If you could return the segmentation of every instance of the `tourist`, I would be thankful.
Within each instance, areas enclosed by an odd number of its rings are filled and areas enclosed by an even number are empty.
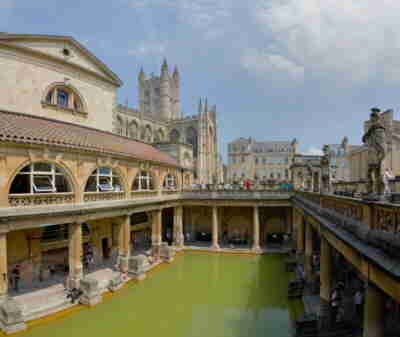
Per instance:
[[[55,275],[55,267],[54,265],[50,265],[49,268],[49,273],[51,278],[53,279]]]
[[[363,308],[363,294],[361,290],[362,289],[358,289],[355,294],[354,296],[354,300],[356,317],[357,320],[362,320]]]
[[[14,289],[16,292],[19,292],[19,288],[20,274],[20,265],[19,267],[18,263],[12,271],[12,277],[13,281]]]
[[[337,322],[338,318],[339,307],[341,298],[340,297],[340,292],[339,287],[335,287],[332,292],[330,300],[330,304],[332,312],[332,322],[335,323]]]

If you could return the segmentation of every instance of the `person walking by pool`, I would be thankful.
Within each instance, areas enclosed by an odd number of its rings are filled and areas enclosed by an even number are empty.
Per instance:
[[[338,287],[335,287],[332,292],[330,300],[331,311],[332,315],[332,324],[334,324],[336,323],[338,319],[338,315],[340,302],[340,291]]]
[[[14,290],[17,292],[19,292],[19,288],[20,274],[20,266],[18,265],[17,264],[13,270],[12,269],[12,274]]]
[[[363,294],[361,290],[362,289],[358,289],[355,294],[354,297],[355,310],[356,318],[357,321],[362,321],[363,309]]]

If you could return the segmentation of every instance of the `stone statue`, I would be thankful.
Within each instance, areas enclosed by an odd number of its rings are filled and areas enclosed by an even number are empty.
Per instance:
[[[370,197],[375,194],[378,199],[382,196],[383,190],[383,179],[382,164],[387,152],[387,143],[386,130],[381,121],[380,110],[377,108],[373,108],[370,117],[370,125],[362,140],[368,147],[368,157],[367,162],[368,166],[367,181],[367,191]]]
[[[322,178],[321,176],[322,186],[322,191],[325,193],[330,193],[331,189],[331,185],[330,166],[330,146],[328,145],[324,145],[322,151],[323,151],[323,155],[321,159],[321,172]]]

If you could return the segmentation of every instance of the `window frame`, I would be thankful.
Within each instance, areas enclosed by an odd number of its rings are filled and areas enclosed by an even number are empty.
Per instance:
[[[42,162],[32,162],[22,167],[19,171],[15,176],[11,184],[10,189],[11,189],[14,182],[18,175],[24,175],[29,177],[29,192],[25,193],[8,193],[11,194],[33,194],[56,193],[68,193],[72,192],[72,186],[65,172],[54,163]],[[65,180],[66,184],[66,191],[60,192],[57,191],[56,180],[56,176],[63,176]],[[36,170],[36,166],[39,164],[44,164],[49,165],[49,170]],[[49,184],[42,184],[41,186],[36,178],[41,178],[39,179],[47,178]]]
[[[115,169],[108,167],[97,167],[88,178],[85,187],[85,193],[94,193],[115,192],[124,192],[123,186],[120,175],[116,171]],[[96,191],[88,191],[87,189],[89,180],[91,177],[95,177]],[[109,180],[109,183],[102,183],[101,180],[104,179]],[[101,169],[106,169],[110,171],[107,173],[101,172]],[[115,184],[115,180],[119,179],[119,184]],[[116,187],[119,186],[119,188]]]

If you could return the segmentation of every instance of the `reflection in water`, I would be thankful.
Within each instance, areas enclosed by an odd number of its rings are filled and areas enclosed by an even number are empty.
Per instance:
[[[149,275],[146,281],[130,285],[116,294],[109,300],[89,310],[84,310],[60,320],[36,327],[22,335],[32,337],[53,337],[56,328],[57,337],[82,336],[111,337],[159,336],[172,337],[257,337],[261,336],[290,337],[290,318],[298,315],[297,310],[288,305],[287,294],[288,273],[284,272],[283,256],[259,256],[255,257],[214,255],[191,253],[187,253],[183,256],[180,256],[171,264]]]

